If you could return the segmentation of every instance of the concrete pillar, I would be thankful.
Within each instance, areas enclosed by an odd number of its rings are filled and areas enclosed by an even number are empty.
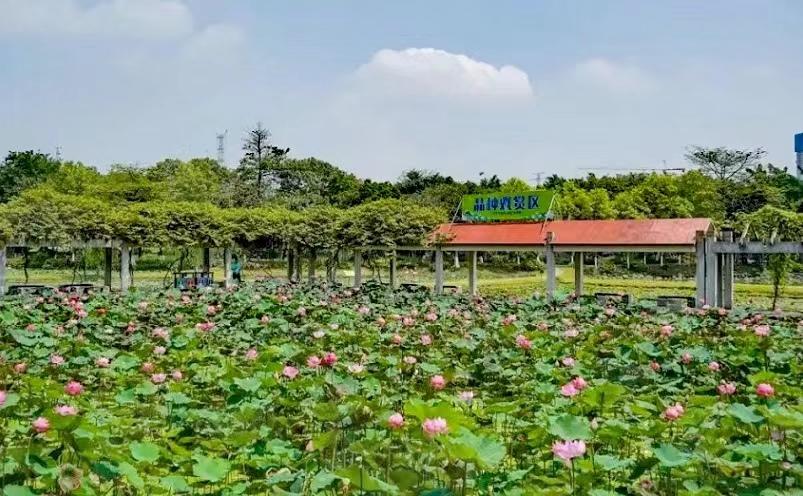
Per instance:
[[[444,279],[443,256],[443,250],[440,248],[436,248],[435,253],[435,283],[434,287],[435,293],[439,295],[443,293]]]
[[[317,260],[317,255],[315,250],[311,248],[309,258],[308,276],[308,280],[310,283],[314,282],[315,276],[315,267]]]
[[[583,291],[584,263],[584,253],[580,252],[576,252],[574,255],[574,274],[575,294],[578,298],[583,295]]]
[[[355,250],[354,253],[354,288],[359,288],[362,284],[362,254],[360,250]]]
[[[390,255],[389,272],[389,279],[390,287],[394,290],[397,286],[397,255],[395,250],[393,250]]]
[[[104,285],[107,289],[111,290],[112,286],[112,276],[113,254],[113,249],[110,247],[104,247]]]
[[[705,241],[705,233],[702,231],[697,231],[695,239],[695,254],[696,274],[695,278],[696,288],[695,299],[696,297],[696,307],[701,307],[706,297],[706,275]]]
[[[232,251],[230,247],[226,247],[224,250],[224,261],[223,259],[224,267],[224,287],[227,288],[231,287],[233,283],[231,267],[232,257]]]
[[[127,292],[131,285],[131,248],[124,243],[120,247],[120,287],[123,292]]]
[[[468,286],[470,295],[474,297],[477,293],[478,287],[478,279],[477,264],[478,254],[475,250],[468,253],[469,271],[468,278],[469,276],[469,282]]]
[[[706,236],[705,241],[705,303],[713,307],[719,306],[718,295],[718,264],[717,255],[713,250],[713,244],[716,239],[712,236]]]
[[[734,261],[735,255],[732,253],[724,253],[720,255],[722,260],[721,281],[721,306],[728,309],[733,308],[734,294]],[[734,234],[732,229],[723,230],[723,241],[728,242],[733,242]]]
[[[554,297],[556,286],[556,276],[555,255],[553,246],[554,234],[553,232],[547,232],[546,236],[545,245],[546,280],[546,298],[551,301]]]
[[[203,247],[203,255],[202,270],[205,272],[211,272],[211,249],[208,247]]]
[[[460,269],[459,254],[458,250],[457,252],[456,250],[454,253],[453,251],[454,261],[453,265],[454,269]]]
[[[287,280],[291,282],[295,281],[296,259],[296,251],[292,248],[287,248]]]
[[[6,270],[7,254],[6,247],[2,246],[0,249],[0,295],[4,295],[6,292]]]

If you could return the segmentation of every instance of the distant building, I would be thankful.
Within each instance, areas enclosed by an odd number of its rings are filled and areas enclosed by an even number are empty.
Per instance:
[[[795,147],[796,159],[797,175],[798,179],[803,180],[803,133],[795,134]]]

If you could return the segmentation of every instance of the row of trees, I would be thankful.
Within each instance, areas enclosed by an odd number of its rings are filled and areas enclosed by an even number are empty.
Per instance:
[[[237,168],[229,169],[208,158],[188,160],[166,159],[148,167],[113,166],[106,174],[79,163],[57,161],[46,155],[30,151],[10,153],[0,167],[0,204],[33,189],[110,203],[179,202],[206,204],[221,208],[285,208],[293,211],[324,206],[348,208],[383,199],[401,199],[444,210],[453,218],[463,194],[501,190],[510,192],[533,188],[517,177],[503,182],[495,175],[484,177],[479,181],[459,181],[436,172],[414,169],[404,172],[396,182],[363,180],[329,163],[315,158],[295,159],[288,156],[290,149],[274,145],[267,129],[258,124],[244,139],[242,160]],[[766,205],[790,211],[800,211],[803,198],[803,184],[785,170],[763,162],[764,150],[741,150],[692,148],[686,157],[693,169],[681,174],[635,173],[612,176],[589,175],[579,179],[566,179],[553,174],[542,187],[558,192],[554,212],[559,218],[574,219],[707,217],[720,222],[731,222]]]

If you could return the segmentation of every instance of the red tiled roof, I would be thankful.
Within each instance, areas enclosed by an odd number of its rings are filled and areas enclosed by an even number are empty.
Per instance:
[[[445,234],[449,239],[445,245],[534,245],[543,244],[547,232],[553,232],[553,245],[589,245],[624,246],[641,245],[656,246],[665,245],[682,246],[695,245],[696,231],[707,231],[713,226],[710,219],[696,218],[694,219],[649,219],[627,220],[563,220],[532,223],[442,224],[437,230],[436,234]]]

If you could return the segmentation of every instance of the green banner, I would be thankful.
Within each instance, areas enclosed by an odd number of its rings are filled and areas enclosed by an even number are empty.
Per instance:
[[[469,221],[520,220],[544,220],[548,218],[554,195],[553,191],[541,190],[512,193],[493,193],[464,195],[461,204],[462,219]]]

